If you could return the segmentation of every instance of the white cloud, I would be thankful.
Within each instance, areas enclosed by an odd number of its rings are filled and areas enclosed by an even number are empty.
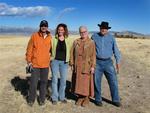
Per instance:
[[[5,3],[0,3],[0,16],[26,16],[24,17],[29,16],[33,17],[36,16],[46,15],[52,11],[52,9],[50,7],[46,6],[41,6],[27,7],[17,7],[9,5]]]
[[[59,21],[63,15],[69,12],[71,12],[75,10],[77,8],[71,7],[67,8],[66,8],[61,11],[57,18]]]

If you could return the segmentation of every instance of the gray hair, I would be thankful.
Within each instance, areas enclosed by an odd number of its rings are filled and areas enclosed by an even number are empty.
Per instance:
[[[87,27],[85,26],[80,26],[79,29],[79,33],[82,28],[83,28],[87,30],[88,31]]]

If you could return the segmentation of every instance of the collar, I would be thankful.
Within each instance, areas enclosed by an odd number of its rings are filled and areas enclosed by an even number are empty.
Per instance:
[[[77,39],[77,44],[80,45],[82,40],[81,37]],[[87,43],[91,40],[90,39],[89,37],[83,42]]]
[[[38,31],[39,36],[43,37],[43,36],[42,32]],[[48,31],[46,33],[48,37],[50,35],[50,31]]]

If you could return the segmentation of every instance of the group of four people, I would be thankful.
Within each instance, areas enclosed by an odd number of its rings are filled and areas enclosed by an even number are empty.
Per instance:
[[[111,93],[112,99],[113,104],[118,107],[121,106],[119,94],[118,89],[117,74],[111,58],[114,54],[116,61],[116,66],[117,72],[119,72],[120,62],[120,54],[114,37],[108,33],[108,29],[110,29],[108,22],[103,22],[97,25],[100,27],[100,32],[93,34],[91,38],[89,37],[88,30],[86,26],[80,26],[79,28],[80,38],[76,39],[75,41],[71,38],[69,38],[67,25],[62,23],[57,26],[55,36],[56,37],[52,38],[48,29],[48,23],[46,20],[42,20],[40,24],[40,28],[38,32],[34,33],[31,37],[28,44],[26,54],[26,60],[28,65],[33,67],[31,74],[30,82],[29,93],[27,101],[28,105],[32,106],[35,100],[36,96],[36,92],[38,81],[40,79],[39,100],[39,105],[44,105],[45,101],[46,92],[48,77],[49,67],[51,68],[52,78],[52,92],[51,99],[53,105],[56,105],[59,100],[63,103],[67,103],[65,96],[65,92],[68,68],[70,64],[72,71],[72,84],[71,90],[77,97],[76,105],[86,106],[89,102],[89,97],[95,97],[95,104],[98,106],[102,106],[101,85],[102,76],[104,73],[107,78]],[[58,77],[60,74],[60,83],[58,87]]]

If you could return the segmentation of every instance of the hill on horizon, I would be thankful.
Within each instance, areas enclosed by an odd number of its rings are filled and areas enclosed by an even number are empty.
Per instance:
[[[25,27],[13,27],[1,26],[0,29],[0,34],[5,34],[5,35],[9,34],[22,35],[30,35],[34,32],[38,31],[38,30],[37,28]],[[120,31],[122,32],[116,31],[110,31],[111,34],[120,37],[118,36],[125,37],[131,37],[129,38],[135,37],[144,38],[142,37],[149,38],[150,38],[150,33],[149,35],[145,34],[132,31],[125,30],[127,31]],[[70,31],[68,32],[72,35],[77,35],[79,34],[78,31]],[[53,29],[49,29],[52,35],[53,35],[55,34],[55,30]],[[96,33],[98,31],[89,31],[90,34]]]

